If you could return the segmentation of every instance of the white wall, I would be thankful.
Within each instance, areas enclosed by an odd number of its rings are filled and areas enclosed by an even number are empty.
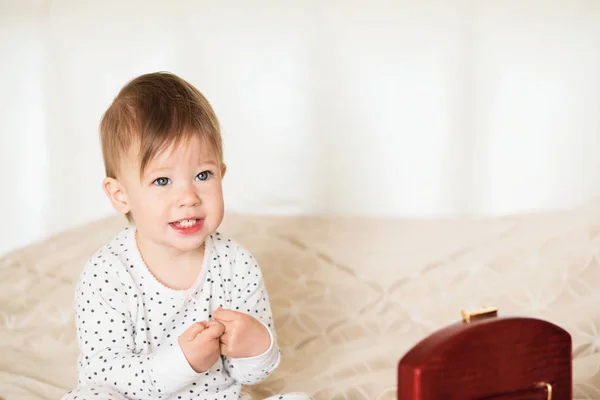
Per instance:
[[[0,207],[5,213],[0,234],[0,253],[112,212],[100,188],[103,170],[96,131],[100,116],[120,87],[135,75],[157,70],[171,70],[192,82],[208,97],[221,119],[229,168],[225,186],[228,210],[258,213],[324,213],[402,216],[482,215],[574,207],[597,199],[600,189],[600,1],[495,0],[429,1],[256,0],[147,2],[139,0],[73,1],[0,0],[0,161],[3,183],[0,190]]]

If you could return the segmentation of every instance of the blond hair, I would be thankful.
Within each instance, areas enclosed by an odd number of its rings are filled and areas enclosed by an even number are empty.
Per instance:
[[[173,74],[164,71],[142,75],[128,82],[120,91],[104,114],[100,124],[100,137],[106,177],[117,178],[122,161],[133,146],[137,146],[141,178],[150,161],[159,153],[172,145],[176,145],[193,137],[199,137],[215,151],[219,162],[223,162],[222,138],[218,120],[209,102],[193,85]]]

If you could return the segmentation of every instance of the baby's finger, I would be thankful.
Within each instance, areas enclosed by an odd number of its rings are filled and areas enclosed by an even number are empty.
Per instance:
[[[233,310],[227,309],[223,309],[222,307],[218,307],[213,313],[213,318],[222,322],[229,322],[234,320],[239,317],[239,313]]]
[[[227,344],[223,343],[221,343],[220,346],[220,353],[225,356],[229,356],[228,352],[228,348]]]
[[[221,323],[215,320],[209,322],[206,330],[206,334],[208,334],[212,337],[215,338],[219,338],[225,331],[225,326]]]
[[[199,322],[197,322],[190,326],[182,335],[186,340],[191,341],[201,332],[207,329],[207,323],[203,321]]]
[[[230,340],[231,335],[226,330],[220,337],[219,339],[222,344],[227,345]]]

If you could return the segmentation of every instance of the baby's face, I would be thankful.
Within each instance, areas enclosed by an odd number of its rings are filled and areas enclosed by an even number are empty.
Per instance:
[[[224,212],[222,188],[222,177],[224,170],[215,152],[203,145],[199,139],[194,139],[175,147],[169,148],[149,162],[141,180],[139,173],[139,162],[129,162],[122,176],[122,181],[129,204],[130,210],[138,231],[138,235],[143,236],[146,241],[180,251],[187,251],[200,248],[206,238],[216,230],[222,221]]]

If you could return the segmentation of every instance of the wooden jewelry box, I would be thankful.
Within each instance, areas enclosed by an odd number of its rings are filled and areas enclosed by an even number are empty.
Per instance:
[[[485,308],[474,312],[463,312],[461,321],[436,331],[413,347],[400,361],[398,367],[398,400],[405,400],[543,400],[572,400],[572,347],[570,334],[558,326],[540,319],[519,317],[498,317],[496,308]]]

